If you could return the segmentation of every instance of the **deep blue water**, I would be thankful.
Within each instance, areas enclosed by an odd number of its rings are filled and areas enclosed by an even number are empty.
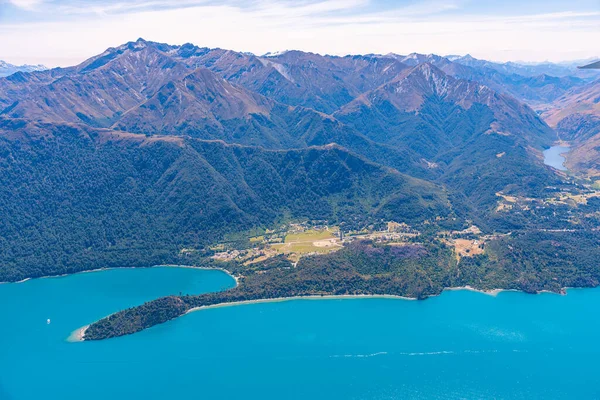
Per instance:
[[[544,163],[554,168],[562,171],[566,171],[568,169],[564,165],[565,158],[560,155],[570,151],[570,147],[560,146],[553,146],[543,152],[544,158]]]
[[[234,281],[221,272],[171,268],[112,270],[0,286],[0,399],[241,399],[600,399],[600,289],[570,290],[567,296],[505,292],[496,297],[465,291],[444,292],[441,296],[422,301],[382,299],[305,300],[216,308],[199,311],[132,336],[97,342],[69,343],[65,341],[72,330],[117,310],[161,295],[224,289]]]

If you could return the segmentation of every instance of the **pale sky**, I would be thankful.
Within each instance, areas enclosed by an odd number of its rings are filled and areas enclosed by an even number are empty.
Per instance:
[[[399,53],[470,54],[478,58],[500,61],[556,61],[582,59],[600,56],[600,0],[429,0],[423,1],[403,0],[150,0],[0,0],[0,59],[16,64],[44,64],[51,67],[76,64],[111,47],[139,38],[172,44],[194,43],[199,46],[218,47],[261,54],[271,51],[294,49],[337,55],[379,53]]]

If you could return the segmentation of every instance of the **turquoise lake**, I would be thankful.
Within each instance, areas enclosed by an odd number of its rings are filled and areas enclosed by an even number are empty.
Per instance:
[[[452,291],[424,301],[381,299],[308,300],[255,304],[202,310],[134,335],[98,342],[67,343],[66,339],[73,330],[111,313],[162,295],[222,290],[233,285],[233,279],[220,271],[160,267],[148,269],[128,269],[104,271],[0,285],[0,400],[34,399],[274,399],[600,399],[600,317],[600,289],[569,290],[567,297],[553,294],[530,295],[505,291],[496,297],[465,291]]]

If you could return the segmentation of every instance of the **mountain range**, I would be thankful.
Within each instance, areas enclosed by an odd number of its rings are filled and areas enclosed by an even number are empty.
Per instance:
[[[592,150],[585,146],[598,140],[598,81],[594,71],[578,72],[563,66],[527,66],[492,63],[472,58],[414,54],[363,55],[339,57],[292,51],[262,56],[186,44],[176,46],[140,40],[112,48],[73,67],[16,73],[0,79],[0,166],[3,170],[0,197],[2,273],[12,279],[128,263],[137,256],[136,266],[172,262],[179,248],[209,245],[232,233],[269,226],[283,220],[304,218],[342,222],[358,226],[384,220],[453,225],[476,221],[483,230],[508,230],[515,222],[507,223],[497,211],[499,195],[534,197],[561,183],[561,176],[543,163],[542,151],[560,138],[577,142],[584,159]],[[584,172],[595,168],[574,159],[570,164]]]
[[[0,61],[0,77],[8,76],[17,72],[24,72],[43,71],[48,68],[41,64],[35,65],[14,65],[1,60]]]

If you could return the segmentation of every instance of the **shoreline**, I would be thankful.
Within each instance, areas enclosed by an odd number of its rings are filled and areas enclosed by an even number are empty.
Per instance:
[[[156,265],[149,267],[123,267],[103,268],[92,270],[82,271],[72,274],[66,274],[50,276],[46,276],[33,279],[39,279],[54,278],[80,274],[112,270],[127,269],[157,268],[161,267],[168,268],[180,268],[204,270],[211,270],[223,272],[235,280],[235,284],[234,288],[239,285],[239,278],[231,273],[231,272],[223,268],[201,267],[187,265],[165,264],[160,265]],[[84,336],[89,326],[99,321],[95,321],[91,323],[75,330],[67,337],[66,341],[74,343],[77,342],[85,342]],[[21,283],[32,279],[32,278],[27,278],[18,282],[0,282],[0,284],[5,283]],[[116,312],[105,317],[104,318],[119,312],[118,310]]]
[[[420,299],[398,295],[362,294],[357,295],[315,295],[301,296],[283,297],[260,299],[220,303],[206,306],[194,307],[185,312],[183,315],[206,309],[228,307],[242,305],[283,302],[301,300],[333,300],[356,299],[387,299],[411,301],[417,301]],[[467,285],[467,286],[444,288],[440,294],[427,297],[428,298],[438,297],[447,291],[468,291],[483,294],[494,297],[503,292],[520,292],[528,295],[528,293],[514,289],[502,289],[480,290]],[[548,290],[542,290],[534,294],[537,295],[545,293],[559,295],[567,295],[567,289],[578,289],[576,288],[563,288],[564,293],[559,293]]]
[[[283,297],[264,299],[247,300],[235,302],[228,302],[198,307],[194,307],[185,312],[183,315],[202,310],[213,308],[218,308],[245,305],[267,303],[274,303],[301,300],[326,300],[371,299],[390,299],[410,301],[416,301],[419,299],[409,297],[394,295],[370,295],[365,294],[361,295],[317,295],[301,296]]]
[[[283,297],[260,299],[220,303],[206,306],[194,307],[188,310],[184,315],[194,312],[206,309],[228,307],[233,306],[254,304],[269,303],[303,300],[333,300],[356,299],[387,299],[413,301],[417,301],[420,299],[398,295],[362,294],[357,295],[315,295],[301,296]],[[444,288],[440,294],[426,297],[428,298],[439,297],[443,292],[450,291],[468,291],[483,294],[494,297],[503,292],[522,292],[514,289],[502,289],[480,290],[467,285],[467,286]],[[564,294],[546,290],[539,291],[537,294],[547,293],[561,295],[566,295],[566,289]]]
[[[90,325],[86,325],[80,328],[79,328],[72,332],[66,340],[72,343],[77,342],[81,342],[85,341],[84,337],[86,332]]]
[[[357,295],[319,295],[297,296],[247,300],[234,302],[228,302],[196,307],[191,308],[176,318],[182,317],[191,313],[208,309],[239,306],[256,304],[285,302],[303,300],[307,301],[330,300],[341,300],[380,299],[414,301],[418,301],[419,299],[410,297],[395,295],[387,295],[375,294],[371,295],[365,294],[359,294]],[[427,298],[438,297],[447,291],[469,291],[495,297],[500,293],[505,292],[520,292],[528,295],[528,293],[514,289],[500,289],[484,290],[476,289],[468,285],[466,286],[444,288],[440,294],[427,297]],[[67,339],[68,342],[81,342],[85,341],[85,333],[90,326],[99,321],[95,321],[72,332]],[[566,296],[568,289],[585,289],[568,287],[561,289],[564,291],[560,293],[547,290],[543,290],[535,293],[537,295],[545,293]],[[230,273],[222,269],[216,269],[227,273]],[[216,268],[198,268],[201,269],[214,269]],[[197,267],[188,267],[192,269]]]
[[[184,268],[188,269],[211,270],[217,270],[225,273],[234,279],[237,287],[239,283],[239,278],[231,273],[231,272],[223,268],[213,267],[204,267],[188,265],[166,264],[161,264],[159,265],[154,265],[147,267],[103,267],[98,269],[86,270],[70,273],[55,275],[49,275],[31,278],[31,277],[22,279],[22,280],[13,282],[5,281],[0,282],[0,285],[5,284],[20,284],[28,281],[42,279],[47,279],[58,278],[77,275],[79,274],[90,273],[114,270],[133,269],[145,269],[165,267],[166,268]]]
[[[508,289],[499,289],[483,290],[474,288],[468,285],[464,286],[447,288],[443,289],[442,293],[445,291],[462,291],[460,290],[475,292],[487,295],[494,297],[496,297],[499,293],[507,291],[516,291],[518,290]]]

